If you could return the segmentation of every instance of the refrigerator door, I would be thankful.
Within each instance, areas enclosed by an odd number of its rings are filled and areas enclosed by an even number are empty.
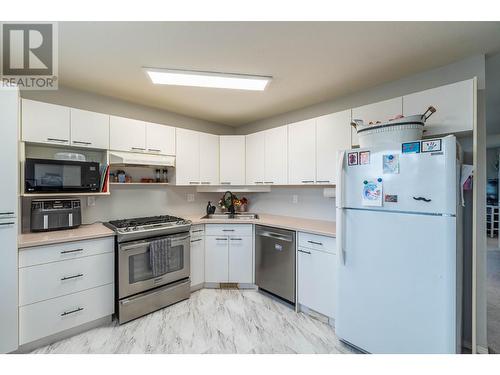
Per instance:
[[[18,349],[18,289],[17,280],[18,276],[17,249],[17,227],[15,219],[0,219],[0,245],[1,261],[0,286],[0,353],[7,353]]]
[[[421,215],[342,209],[343,233],[339,256],[339,270],[335,325],[337,336],[362,350],[373,353],[455,353],[457,349],[456,286],[456,243],[455,232],[456,218],[448,216]]]
[[[348,208],[374,208],[386,211],[401,211],[408,212],[456,214],[456,191],[457,187],[456,166],[456,139],[452,136],[434,140],[434,145],[441,145],[435,148],[434,152],[420,152],[416,153],[402,152],[403,146],[400,142],[391,147],[367,149],[357,149],[345,151],[341,173],[343,201],[342,206]],[[382,190],[380,203],[367,207],[367,200],[363,199],[366,186],[374,183],[379,183]],[[424,143],[430,140],[414,142],[421,151],[425,149]]]

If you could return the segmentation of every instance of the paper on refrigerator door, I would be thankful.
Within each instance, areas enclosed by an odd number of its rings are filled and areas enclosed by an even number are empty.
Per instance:
[[[368,180],[364,181],[363,185],[362,196],[362,206],[382,206],[383,187],[381,178],[374,180]]]
[[[462,207],[465,207],[464,194],[464,185],[469,178],[473,176],[474,167],[471,165],[463,164],[461,170],[460,187],[461,201]]]

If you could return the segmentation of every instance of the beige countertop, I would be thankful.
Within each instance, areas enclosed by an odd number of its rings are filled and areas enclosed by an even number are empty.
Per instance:
[[[332,221],[328,221],[293,217],[267,214],[258,214],[259,219],[204,219],[197,216],[185,217],[187,219],[191,220],[193,224],[228,224],[232,223],[243,224],[254,224],[265,225],[274,227],[299,231],[332,237],[336,237],[336,223]]]
[[[112,236],[115,234],[114,232],[100,223],[94,223],[96,224],[82,225],[75,229],[61,230],[57,231],[22,234],[18,236],[18,247],[23,248],[60,243],[97,238]]]

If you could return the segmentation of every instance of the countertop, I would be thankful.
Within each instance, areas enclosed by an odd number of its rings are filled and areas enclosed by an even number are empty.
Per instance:
[[[82,225],[75,229],[61,230],[57,231],[21,234],[18,237],[18,247],[23,248],[60,243],[98,238],[114,236],[114,232],[100,223],[94,223],[96,224]]]
[[[229,224],[233,223],[240,224],[253,224],[264,225],[297,231],[301,231],[331,237],[336,237],[336,223],[332,221],[328,221],[293,217],[267,214],[257,214],[259,218],[257,219],[204,219],[197,216],[185,217],[183,218],[191,220],[193,224]]]

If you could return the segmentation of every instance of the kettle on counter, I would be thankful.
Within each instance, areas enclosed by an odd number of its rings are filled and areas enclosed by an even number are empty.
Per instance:
[[[212,202],[210,201],[209,200],[206,210],[207,215],[214,214],[216,210],[216,207],[210,203]]]

